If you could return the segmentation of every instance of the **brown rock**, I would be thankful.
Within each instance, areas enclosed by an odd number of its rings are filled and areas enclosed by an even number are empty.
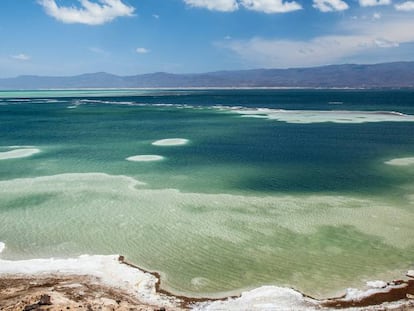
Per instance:
[[[52,305],[51,301],[51,297],[48,295],[42,295],[39,300],[38,305],[42,306],[43,305]]]

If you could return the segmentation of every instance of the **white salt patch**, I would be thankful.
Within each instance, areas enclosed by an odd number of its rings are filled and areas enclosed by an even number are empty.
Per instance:
[[[390,160],[385,162],[385,164],[397,166],[405,166],[414,165],[414,157],[408,157],[406,158],[398,158]]]
[[[46,275],[50,274],[69,275],[86,275],[99,278],[105,285],[116,287],[126,291],[130,293],[145,303],[171,307],[175,305],[172,298],[156,293],[155,285],[157,281],[156,277],[150,274],[124,264],[120,263],[117,255],[111,255],[107,256],[95,255],[91,256],[87,255],[83,255],[77,258],[63,259],[37,259],[17,261],[0,260],[0,277],[6,275]]]
[[[199,311],[223,310],[232,311],[241,311],[245,310],[254,311],[273,310],[271,311],[282,310],[316,310],[318,303],[314,300],[305,297],[300,293],[292,289],[273,286],[264,286],[241,294],[241,297],[237,298],[230,298],[224,301],[219,301],[196,304],[193,309]]]
[[[127,157],[126,160],[134,162],[146,162],[155,161],[159,161],[164,159],[164,157],[157,155],[138,155],[134,156]]]
[[[329,111],[295,110],[267,109],[269,108],[245,109],[233,109],[227,108],[230,110],[239,113],[246,117],[254,117],[265,118],[290,123],[296,123],[305,124],[331,122],[336,123],[356,123],[379,122],[414,122],[414,116],[391,111],[341,111],[335,110]]]
[[[176,138],[172,138],[170,139],[166,139],[158,140],[152,143],[152,145],[159,146],[175,146],[184,145],[188,143],[189,141],[188,139]]]
[[[29,157],[35,154],[40,152],[40,149],[34,148],[29,148],[25,149],[18,149],[4,152],[0,152],[0,160],[11,159],[20,158]]]
[[[414,270],[409,270],[406,275],[409,277],[410,277],[414,278]]]
[[[368,287],[375,288],[384,288],[388,285],[387,282],[376,280],[378,281],[370,281],[366,282],[366,284]]]
[[[2,252],[5,248],[5,243],[1,242],[0,243],[0,253],[2,253]]]

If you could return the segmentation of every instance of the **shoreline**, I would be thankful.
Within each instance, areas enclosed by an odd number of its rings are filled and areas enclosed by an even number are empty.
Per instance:
[[[23,310],[27,306],[36,305],[43,294],[50,297],[52,305],[44,308],[51,310],[65,309],[93,310],[104,307],[105,310],[181,310],[325,310],[339,309],[344,310],[414,310],[414,271],[408,271],[405,278],[388,282],[378,281],[368,282],[368,290],[348,289],[343,296],[324,299],[317,299],[291,288],[272,286],[264,286],[235,295],[218,298],[206,298],[177,295],[161,287],[161,277],[159,273],[145,270],[126,260],[124,256],[113,255],[105,256],[92,256],[84,255],[77,258],[67,259],[39,259],[16,261],[0,260],[0,310]],[[46,310],[42,308],[35,310]]]
[[[287,288],[302,295],[304,299],[309,299],[318,303],[320,307],[324,308],[343,309],[368,307],[376,307],[386,303],[401,302],[400,308],[411,307],[414,309],[414,277],[411,270],[406,273],[407,280],[394,280],[390,282],[374,281],[372,283],[384,282],[378,286],[378,290],[372,289],[366,290],[365,293],[356,289],[347,289],[352,291],[351,295],[348,293],[342,296],[323,299],[318,299],[292,288]],[[170,291],[161,288],[161,275],[157,272],[148,271],[126,260],[124,256],[120,255],[118,259],[120,263],[124,264],[147,273],[151,274],[156,277],[157,281],[155,285],[156,292],[177,299],[181,301],[180,306],[185,309],[189,309],[199,303],[220,302],[224,302],[230,299],[239,299],[243,294],[227,296],[219,298],[197,297],[192,297],[181,295],[177,295]],[[401,310],[395,309],[392,310]]]

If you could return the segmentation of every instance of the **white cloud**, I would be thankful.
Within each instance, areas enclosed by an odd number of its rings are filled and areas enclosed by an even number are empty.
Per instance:
[[[289,67],[322,65],[335,63],[339,59],[360,50],[364,49],[369,45],[373,46],[375,43],[362,36],[324,36],[305,41],[283,40],[269,40],[260,38],[256,38],[246,41],[234,41],[225,46],[238,54],[244,59],[254,64],[254,66],[268,67],[279,67],[284,68]]]
[[[217,11],[228,12],[234,11],[238,9],[238,4],[236,0],[184,0],[185,3],[193,7],[205,8],[211,10]]]
[[[381,19],[382,15],[379,13],[377,12],[373,14],[372,17],[373,20],[377,20]]]
[[[381,39],[377,39],[374,41],[377,46],[381,48],[387,48],[398,47],[400,43],[387,40]]]
[[[347,3],[341,0],[313,0],[313,7],[321,11],[322,12],[327,12],[340,11],[347,10],[349,7]]]
[[[242,6],[247,9],[267,13],[284,13],[299,10],[303,7],[295,1],[273,0],[183,0],[186,4],[194,7],[205,8],[210,10],[226,12],[230,12],[238,10]]]
[[[142,47],[140,47],[136,49],[136,52],[139,54],[146,54],[150,52],[150,50],[146,48]]]
[[[156,19],[159,19],[161,17],[157,14],[153,14],[152,17]]]
[[[96,0],[99,2],[93,2],[89,0],[79,0],[81,8],[72,6],[70,7],[58,6],[54,0],[38,0],[38,2],[44,9],[47,14],[64,23],[78,23],[92,25],[100,25],[111,21],[118,17],[127,16],[132,16],[135,9],[133,7],[125,5],[121,0]]]
[[[223,41],[218,45],[232,51],[236,54],[250,67],[281,68],[314,66],[338,63],[343,63],[347,59],[356,59],[361,56],[369,55],[381,48],[396,48],[402,44],[407,43],[414,42],[414,32],[408,31],[400,31],[406,29],[414,29],[414,20],[410,19],[389,19],[383,20],[379,23],[368,20],[362,21],[349,20],[340,25],[337,30],[341,34],[335,35],[328,35],[315,37],[308,40],[283,40],[275,39],[253,38],[249,40],[229,40]]]
[[[414,9],[414,1],[405,1],[405,2],[398,4],[395,5],[395,8],[399,11],[413,11]]]
[[[31,57],[25,54],[21,53],[20,54],[14,55],[13,55],[10,57],[16,60],[23,61],[27,61],[31,59]]]
[[[272,0],[240,0],[240,3],[246,8],[250,10],[258,11],[266,13],[284,13],[298,10],[303,9],[301,5],[294,1]]]
[[[387,5],[391,4],[391,0],[359,0],[359,4],[364,7],[370,6]]]

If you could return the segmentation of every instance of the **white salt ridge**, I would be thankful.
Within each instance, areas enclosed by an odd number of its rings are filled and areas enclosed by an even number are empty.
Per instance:
[[[162,305],[166,307],[170,307],[175,306],[174,299],[157,293],[155,287],[157,280],[155,276],[124,264],[120,263],[117,255],[108,255],[104,256],[98,255],[83,255],[77,258],[63,259],[37,259],[16,261],[0,260],[0,276],[11,275],[46,275],[50,274],[69,275],[77,275],[82,276],[86,275],[99,278],[103,284],[124,290],[135,296],[141,301],[149,304]]]
[[[24,149],[18,149],[4,152],[0,152],[0,160],[13,159],[20,158],[29,157],[40,152],[40,149],[34,148],[26,148]]]
[[[245,108],[231,108],[229,109],[246,117],[262,118],[280,121],[290,123],[306,124],[330,122],[335,123],[351,123],[355,124],[373,122],[414,122],[414,116],[392,111],[334,111],[336,110],[329,111],[295,110],[272,109],[266,108],[249,109]]]
[[[409,270],[406,275],[409,277],[414,278],[414,270]]]
[[[347,301],[359,301],[366,298],[378,293],[387,293],[391,291],[393,289],[406,287],[406,284],[402,284],[396,285],[392,284],[388,284],[384,287],[380,288],[373,288],[366,290],[361,290],[353,288],[348,288],[346,292],[346,294],[344,298],[338,300]]]
[[[405,158],[398,158],[390,160],[385,162],[385,164],[397,166],[407,166],[414,165],[414,157],[407,157]]]
[[[264,287],[257,288],[247,292],[243,292],[239,298],[232,298],[222,301],[218,301],[196,304],[193,309],[197,311],[213,311],[217,310],[236,311],[262,311],[293,310],[297,311],[306,310],[319,310],[317,301],[303,296],[302,294],[292,289],[273,286],[262,286]]]
[[[2,253],[5,248],[5,243],[1,242],[0,243],[0,255]]]
[[[383,288],[387,287],[388,283],[383,281],[378,280],[376,281],[370,281],[366,282],[366,285],[371,288]]]
[[[137,155],[135,156],[131,156],[126,158],[127,161],[138,162],[144,162],[159,161],[164,159],[165,158],[159,155]]]
[[[172,138],[170,139],[166,139],[158,140],[153,142],[152,145],[159,146],[178,146],[187,144],[189,141],[188,139],[178,138]]]

